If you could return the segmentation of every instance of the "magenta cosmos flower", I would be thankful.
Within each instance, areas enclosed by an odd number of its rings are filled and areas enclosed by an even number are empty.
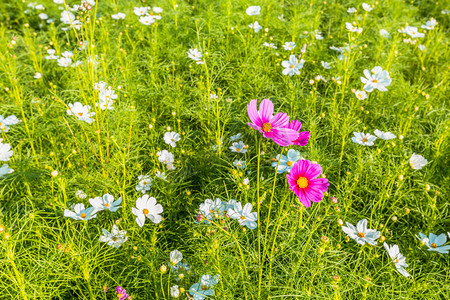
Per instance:
[[[265,138],[270,138],[276,143],[281,146],[288,146],[293,144],[292,141],[298,140],[299,134],[296,130],[289,128],[289,116],[284,113],[279,113],[273,116],[274,106],[272,102],[268,99],[263,99],[259,106],[259,110],[257,110],[257,100],[251,100],[247,107],[248,116],[252,122],[247,124],[254,129],[262,133]]]
[[[320,165],[311,163],[309,160],[300,160],[295,163],[291,170],[287,175],[288,184],[290,189],[299,197],[299,201],[306,207],[311,207],[311,202],[318,202],[322,200],[323,196],[323,192],[327,191],[329,184],[327,178],[316,178],[322,173],[322,169]]]
[[[297,139],[292,141],[293,144],[296,145],[300,146],[304,146],[306,145],[308,141],[310,136],[310,132],[308,131],[299,132],[302,126],[302,124],[300,121],[296,120],[292,120],[288,127],[289,128],[294,130],[298,132],[299,134]]]

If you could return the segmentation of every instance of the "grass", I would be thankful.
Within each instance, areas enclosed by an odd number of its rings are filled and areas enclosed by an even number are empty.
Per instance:
[[[390,0],[371,3],[375,8],[366,14],[359,1],[261,1],[253,3],[235,0],[197,1],[99,1],[80,30],[62,31],[59,6],[48,0],[39,0],[46,10],[40,11],[27,7],[28,1],[0,2],[0,115],[15,115],[22,121],[1,134],[4,143],[10,143],[14,154],[8,164],[15,172],[0,178],[0,225],[5,226],[0,236],[0,299],[114,299],[114,286],[123,286],[134,299],[169,299],[169,288],[176,284],[188,291],[201,274],[220,274],[221,280],[214,288],[216,299],[450,299],[449,255],[426,251],[415,236],[418,232],[439,234],[449,232],[450,138],[448,15],[442,14],[444,2]],[[271,159],[285,150],[247,126],[247,104],[253,99],[271,98],[276,108],[301,121],[311,137],[306,147],[292,146],[306,159],[319,162],[330,185],[324,200],[305,209],[287,186],[285,174],[275,174]],[[258,229],[249,230],[228,219],[208,225],[194,223],[200,205],[206,198],[234,199],[260,208]],[[345,235],[338,221],[355,224],[365,217],[389,244],[398,244],[409,265],[409,279],[398,274],[379,238],[377,246],[359,245]],[[142,193],[135,190],[139,175],[150,175],[154,180],[149,193],[165,208],[161,224],[146,223],[141,229],[130,210]],[[105,212],[86,222],[63,217],[63,211],[71,205],[108,193],[122,200],[122,208],[115,213]],[[366,100],[357,100],[351,89],[362,89],[363,70],[376,66],[389,70],[392,81],[387,92],[373,91]],[[307,44],[301,75],[283,76],[281,63],[291,54],[281,47],[287,41],[297,42],[293,54],[299,55],[302,44]],[[160,266],[169,262],[169,253],[178,248],[193,269],[177,282],[174,274],[160,273]],[[113,110],[100,110],[95,104],[98,100],[92,86],[103,80],[118,93]],[[371,148],[352,143],[352,132],[372,132],[376,129],[393,132],[398,138],[388,141],[377,139]],[[114,223],[127,232],[128,240],[117,249],[98,241],[103,228],[110,230]],[[162,18],[150,26],[143,26],[133,11],[134,6],[161,6]],[[89,105],[96,114],[91,125],[67,114],[68,104],[78,102]],[[46,60],[47,49],[56,49],[56,55],[72,50],[82,66],[62,68],[53,60]],[[427,34],[413,45],[402,41],[408,37],[396,31],[408,24]],[[249,152],[242,154],[231,153],[229,137],[240,132]],[[157,160],[157,152],[166,149],[175,154],[175,170],[169,170]],[[422,154],[429,162],[422,170],[412,170],[408,163],[412,153]],[[175,149],[164,143],[164,132],[173,130],[182,136]],[[199,48],[206,64],[198,65],[186,55],[189,48]],[[330,46],[343,47],[349,44],[352,50],[342,61]],[[258,17],[244,14],[248,5],[260,5],[262,9]],[[350,33],[344,23],[355,21],[363,30],[362,34]],[[419,29],[432,16],[439,22],[434,30]],[[235,158],[247,161],[245,171],[232,166]],[[256,20],[264,27],[257,34],[247,26]],[[56,21],[48,25],[37,16],[43,12]],[[157,170],[166,171],[167,181],[154,177]],[[110,19],[117,11],[127,14],[124,20]],[[279,49],[263,48],[263,42],[274,42]],[[392,38],[381,38],[379,29],[387,29]],[[313,30],[321,30],[324,40],[315,40]],[[75,197],[78,189],[88,194],[86,200]],[[325,70],[320,61],[332,62],[332,69]],[[357,14],[347,14],[349,7],[357,7]],[[36,71],[42,73],[42,79],[33,78]],[[328,81],[313,80],[319,74]],[[419,43],[425,45],[425,52],[418,49]],[[10,47],[13,36],[17,43]],[[79,1],[67,1],[71,6]]]

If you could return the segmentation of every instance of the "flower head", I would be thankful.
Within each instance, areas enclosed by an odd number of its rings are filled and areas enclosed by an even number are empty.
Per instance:
[[[263,133],[263,137],[272,139],[276,143],[281,146],[288,146],[292,144],[292,141],[298,140],[299,134],[296,130],[288,128],[289,122],[289,116],[286,114],[281,112],[273,116],[274,106],[272,102],[268,99],[263,99],[259,106],[259,110],[256,109],[257,100],[251,100],[247,107],[248,115],[252,123],[249,122],[248,125],[259,132]]]
[[[154,17],[150,15],[145,15],[147,16],[142,16],[139,18],[139,22],[140,22],[145,25],[150,25],[155,22],[155,18]]]
[[[136,223],[142,228],[145,223],[146,218],[150,219],[154,223],[159,224],[162,220],[162,216],[160,215],[163,211],[163,207],[159,204],[156,203],[156,199],[153,197],[149,197],[149,195],[144,195],[136,200],[136,208],[134,207],[132,208],[132,212],[136,217]]]
[[[272,167],[277,168],[277,163],[278,167],[277,173],[279,173],[290,172],[290,171],[295,163],[302,158],[300,152],[297,151],[293,149],[289,149],[286,156],[282,155],[280,159],[280,154],[277,155],[276,159],[277,161],[272,162]],[[279,165],[278,163],[278,159],[279,161]]]
[[[302,59],[301,58],[300,63],[295,55],[290,55],[289,60],[285,61],[282,62],[282,66],[285,68],[282,72],[284,76],[285,75],[293,76],[294,74],[299,75],[300,73],[300,69],[302,69],[305,61]]]
[[[350,139],[355,143],[366,146],[373,146],[374,144],[373,142],[378,138],[368,133],[366,134],[363,133],[353,132],[354,135],[355,136]]]
[[[355,90],[355,95],[359,100],[363,100],[367,98],[367,93],[364,91],[357,90],[356,92]]]
[[[445,254],[449,253],[450,247],[450,245],[444,245],[447,241],[447,236],[443,233],[438,236],[430,232],[429,237],[420,232],[419,231],[419,236],[415,236],[420,240],[428,247],[428,251],[435,251],[439,253]]]
[[[220,280],[220,275],[218,274],[214,276],[208,274],[206,275],[202,275],[199,279],[199,281],[191,286],[189,290],[190,295],[193,296],[194,300],[203,300],[207,297],[210,296],[214,296],[214,292],[213,288]]]
[[[13,155],[13,151],[11,149],[11,145],[6,143],[5,144],[1,142],[0,143],[0,161],[9,161],[11,156]]]
[[[322,172],[322,168],[320,165],[311,163],[311,161],[307,160],[298,160],[293,166],[290,173],[286,174],[289,187],[298,197],[300,202],[306,207],[311,207],[311,202],[318,202],[322,200],[323,196],[323,192],[327,191],[329,186],[328,179],[324,178],[317,178]]]
[[[117,20],[124,19],[125,19],[126,15],[124,13],[120,13],[119,11],[119,13],[111,15],[112,18]]]
[[[250,203],[245,204],[243,208],[241,202],[237,202],[234,206],[235,207],[230,209],[226,212],[230,217],[230,218],[238,220],[239,224],[242,226],[246,226],[250,229],[254,229],[258,226],[256,222],[258,217],[256,212],[251,212],[252,208],[252,204]]]
[[[177,143],[180,139],[180,135],[178,133],[174,132],[166,132],[164,135],[164,140],[166,144],[168,144],[173,147],[176,147],[176,141]]]
[[[20,122],[20,121],[15,115],[11,115],[5,118],[4,116],[0,115],[0,132],[8,132],[10,127],[8,126],[14,125]]]
[[[0,168],[0,177],[1,179],[4,175],[9,174],[13,172],[14,172],[14,170],[10,168],[9,168],[8,164],[3,164]]]
[[[375,135],[379,138],[384,140],[388,140],[396,138],[396,136],[390,132],[384,132],[377,129],[374,132]]]
[[[228,148],[233,152],[240,153],[246,153],[247,151],[247,145],[246,145],[241,141],[237,142],[233,142],[232,144],[233,145]]]
[[[173,266],[178,264],[183,258],[183,256],[181,252],[177,250],[172,250],[170,254],[170,262]]]
[[[109,194],[106,194],[101,197],[94,197],[96,198],[89,199],[89,203],[96,209],[96,211],[108,210],[112,212],[116,212],[121,206],[119,206],[122,202],[121,198],[120,198],[115,201],[114,200],[114,196],[113,196]]]
[[[84,105],[79,102],[75,102],[74,104],[69,103],[68,105],[69,109],[67,110],[66,111],[68,115],[73,115],[77,117],[80,121],[84,121],[90,124],[95,120],[91,118],[95,115],[95,112],[90,112],[90,108],[92,108],[88,105]]]
[[[406,258],[400,253],[398,245],[394,245],[390,246],[386,243],[382,244],[388,253],[396,268],[399,273],[406,277],[409,277],[410,275],[404,268],[409,266],[406,263]]]
[[[99,241],[107,243],[107,245],[117,248],[127,240],[126,231],[124,230],[119,230],[117,226],[117,225],[114,224],[110,232],[109,233],[106,229],[102,229],[103,236],[100,236]]]
[[[392,81],[387,70],[383,70],[380,66],[375,66],[370,72],[368,69],[364,70],[364,74],[367,78],[361,77],[361,82],[365,84],[364,89],[367,92],[371,92],[375,89],[378,89],[380,91],[387,91],[386,87],[390,85]]]
[[[259,6],[249,6],[246,10],[246,14],[250,16],[252,16],[259,15],[260,13],[261,7]]]
[[[436,20],[437,19],[431,18],[430,20],[426,22],[426,24],[421,26],[421,28],[429,30],[433,30],[436,25],[438,24]]]
[[[74,206],[74,211],[71,211],[67,209],[64,210],[64,216],[67,217],[71,218],[75,220],[81,220],[86,221],[93,218],[96,218],[96,212],[94,207],[90,207],[85,209],[85,207],[83,203],[79,203]]]
[[[255,21],[254,23],[249,24],[249,28],[253,29],[255,33],[259,32],[262,28],[262,26],[257,22],[259,21]]]
[[[296,46],[295,42],[286,42],[283,46],[284,49],[288,51],[292,51]]]
[[[310,132],[308,131],[300,131],[302,124],[300,121],[296,120],[292,120],[289,125],[288,128],[292,129],[298,132],[299,135],[298,135],[297,139],[293,140],[292,143],[293,145],[304,146],[306,145],[310,137]]]
[[[411,167],[416,170],[421,169],[428,163],[427,158],[426,160],[423,156],[413,153],[411,157],[409,162]]]
[[[347,226],[342,226],[342,230],[351,238],[355,240],[358,244],[365,245],[363,244],[367,243],[371,245],[377,245],[376,238],[377,240],[380,236],[380,232],[376,230],[367,228],[367,221],[366,219],[362,219],[357,223],[356,227],[351,224],[347,222],[346,221]]]

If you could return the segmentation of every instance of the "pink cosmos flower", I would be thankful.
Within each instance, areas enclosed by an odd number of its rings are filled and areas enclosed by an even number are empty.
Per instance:
[[[263,137],[272,139],[276,143],[281,146],[288,146],[292,144],[292,141],[298,140],[299,133],[295,130],[288,128],[289,124],[289,116],[284,113],[279,113],[273,116],[274,106],[272,102],[268,99],[263,99],[259,106],[259,110],[257,110],[257,100],[251,100],[247,108],[248,115],[252,123],[249,122],[248,125],[259,132],[263,133]]]
[[[324,178],[317,178],[322,172],[321,166],[317,164],[313,164],[308,160],[300,160],[295,163],[291,170],[287,175],[288,184],[290,189],[299,197],[299,201],[306,207],[311,207],[311,202],[318,202],[322,200],[323,196],[323,192],[327,191],[329,184],[328,179]]]
[[[300,128],[301,130],[302,124],[300,121],[296,120],[292,120],[288,127],[289,128],[294,130],[298,132],[299,134],[298,138],[297,139],[292,141],[293,144],[296,145],[300,146],[304,146],[306,145],[308,141],[310,136],[310,132],[308,131],[299,132]]]

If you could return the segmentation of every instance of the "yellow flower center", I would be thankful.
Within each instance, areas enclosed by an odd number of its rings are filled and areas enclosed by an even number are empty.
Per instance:
[[[308,179],[304,177],[299,177],[297,180],[297,184],[299,188],[306,188],[308,185]]]
[[[211,209],[210,212],[213,213],[215,212],[214,209]]]
[[[264,123],[262,127],[263,131],[268,132],[271,130],[272,126],[270,123]]]
[[[245,220],[245,216],[241,216],[240,218],[241,220]]]
[[[378,80],[375,79],[374,78],[373,83],[378,83]]]
[[[148,209],[143,209],[143,214],[146,215],[150,212],[149,211]]]
[[[113,237],[112,239],[113,241],[117,241],[117,237]]]
[[[104,206],[106,207],[110,207],[110,204],[109,203],[105,203]]]
[[[207,286],[206,285],[202,285],[201,289],[202,287],[202,290],[207,290]]]
[[[123,297],[123,294],[120,293],[116,296],[119,298]]]
[[[433,248],[436,248],[437,247],[436,243],[432,243],[430,246]]]
[[[242,150],[240,148],[236,148],[236,151],[239,152]]]
[[[291,64],[290,68],[294,68],[296,66],[292,65]]]
[[[368,140],[367,136],[366,138],[365,136],[362,140],[362,142],[367,142]]]
[[[361,238],[365,237],[365,234],[363,232],[359,232],[358,235],[358,237],[362,237]]]
[[[78,114],[78,116],[82,116],[84,114],[80,112],[76,114]]]
[[[86,214],[85,213],[81,213],[80,216],[81,218],[85,218],[86,216]]]
[[[287,166],[292,166],[293,164],[293,162],[289,161],[287,162]]]

